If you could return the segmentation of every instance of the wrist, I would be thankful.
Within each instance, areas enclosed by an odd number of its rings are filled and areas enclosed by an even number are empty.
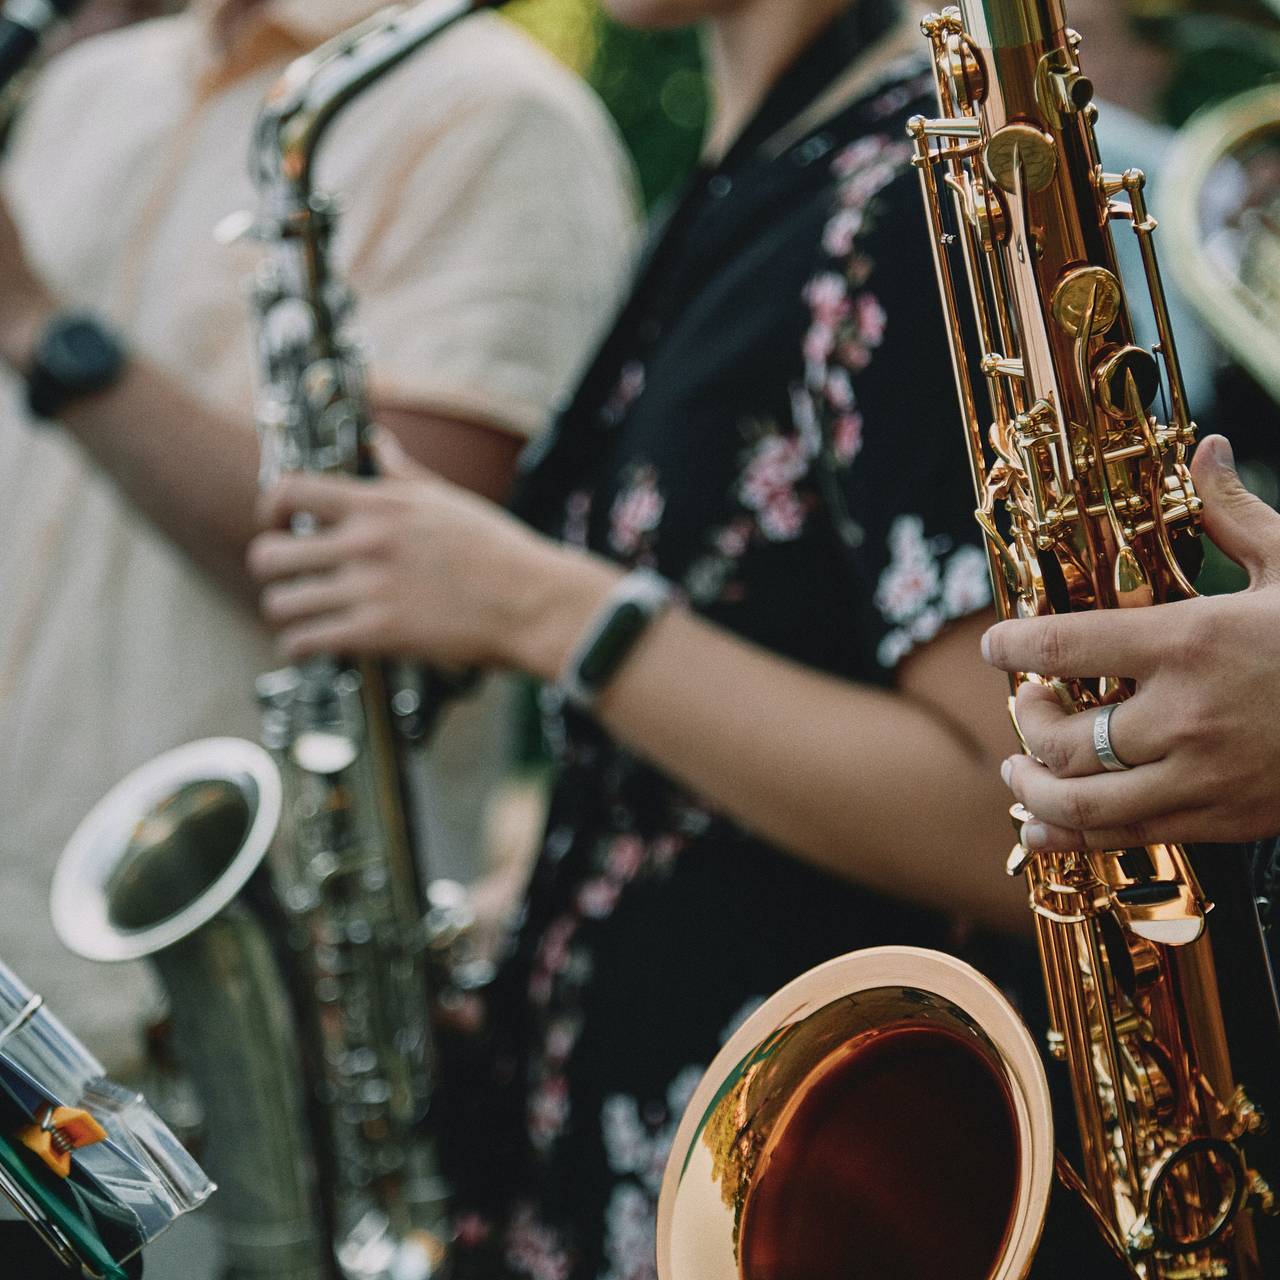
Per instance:
[[[517,568],[507,598],[513,607],[502,637],[502,657],[503,663],[549,683],[557,679],[583,632],[624,573],[620,568],[592,555],[539,539],[540,551],[537,562]]]
[[[57,313],[58,308],[53,298],[47,295],[30,294],[21,296],[13,307],[0,316],[0,358],[14,370],[25,376],[30,370],[36,348],[40,338]]]

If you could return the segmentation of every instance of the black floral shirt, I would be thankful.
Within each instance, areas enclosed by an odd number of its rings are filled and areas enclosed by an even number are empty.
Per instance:
[[[888,687],[902,658],[953,620],[986,607],[989,594],[917,180],[910,166],[905,119],[928,105],[923,64],[897,67],[872,89],[781,147],[777,134],[845,70],[871,6],[856,6],[786,76],[724,164],[699,174],[640,276],[636,292],[528,484],[523,509],[548,532],[628,566],[650,565],[672,580],[695,611],[748,640],[825,672]],[[926,912],[835,880],[776,850],[614,742],[590,719],[548,703],[547,726],[560,765],[542,854],[530,886],[522,929],[492,997],[493,1044],[458,1073],[466,1078],[447,1119],[457,1132],[462,1272],[537,1280],[653,1280],[656,1196],[675,1127],[702,1070],[724,1039],[767,994],[814,964],[856,947],[889,943],[944,944],[947,925]]]

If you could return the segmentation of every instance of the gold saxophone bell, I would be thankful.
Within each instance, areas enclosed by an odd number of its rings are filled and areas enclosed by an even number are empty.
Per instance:
[[[658,1213],[659,1275],[664,1280],[1004,1280],[1060,1274],[1101,1279],[1134,1275],[1080,1196],[1075,1181],[1056,1159],[1048,1084],[1031,1036],[1001,992],[968,965],[940,952],[885,946],[839,957],[801,976],[774,995],[737,1030],[712,1063],[684,1114],[662,1186]],[[1046,1230],[1072,1240],[1072,1256],[1057,1248],[1036,1260]],[[1062,1222],[1088,1215],[1089,1231],[1065,1230]]]

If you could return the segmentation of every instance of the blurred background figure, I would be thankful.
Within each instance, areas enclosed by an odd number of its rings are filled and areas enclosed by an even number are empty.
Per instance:
[[[0,592],[1,888],[7,906],[2,945],[111,1067],[127,1068],[150,992],[143,972],[87,967],[64,954],[48,928],[47,892],[54,861],[76,823],[118,778],[162,750],[206,734],[257,736],[252,679],[276,660],[250,609],[241,567],[256,493],[257,446],[251,419],[253,363],[243,282],[257,260],[252,246],[219,247],[211,233],[221,218],[253,204],[246,163],[253,116],[287,61],[381,7],[375,0],[198,0],[184,12],[77,42],[43,72],[12,133],[0,183]],[[357,327],[372,345],[372,389],[381,420],[427,465],[495,499],[505,495],[517,453],[563,393],[610,313],[632,258],[634,219],[631,175],[608,118],[578,80],[513,25],[489,15],[462,26],[366,98],[336,129],[321,162],[320,184],[347,199],[337,261],[361,301]],[[424,780],[435,873],[476,875],[485,794],[506,765],[504,696],[496,689],[451,711]],[[83,11],[87,25],[124,22],[135,6],[102,3]]]

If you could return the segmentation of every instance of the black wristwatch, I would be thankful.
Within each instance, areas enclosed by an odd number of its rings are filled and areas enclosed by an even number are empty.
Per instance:
[[[91,315],[76,313],[62,313],[50,321],[36,344],[27,375],[27,404],[33,415],[46,419],[55,417],[67,404],[83,396],[105,389],[115,383],[123,371],[126,355],[119,342],[103,324]]]

